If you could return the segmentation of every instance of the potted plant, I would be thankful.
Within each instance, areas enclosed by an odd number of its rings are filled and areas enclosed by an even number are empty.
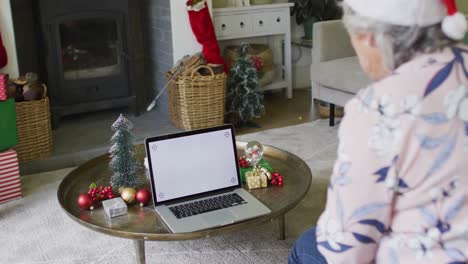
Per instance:
[[[304,29],[305,35],[303,39],[309,41],[312,39],[312,31],[313,23],[320,21],[330,20],[337,19],[341,18],[342,14],[342,9],[338,5],[335,0],[288,0],[294,3],[291,13],[291,15],[295,15],[297,24],[300,25],[304,23]]]

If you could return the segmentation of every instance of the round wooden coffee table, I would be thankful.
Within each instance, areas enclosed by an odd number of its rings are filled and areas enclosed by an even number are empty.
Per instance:
[[[144,240],[151,240],[165,241],[188,240],[216,236],[251,228],[268,222],[274,219],[278,219],[279,233],[279,239],[285,239],[285,213],[295,207],[302,199],[309,189],[312,178],[310,169],[305,162],[295,155],[283,150],[270,146],[264,145],[265,152],[264,157],[269,161],[273,168],[284,176],[284,187],[275,186],[261,189],[249,190],[253,195],[271,209],[271,213],[261,217],[217,228],[189,233],[173,233],[167,229],[151,204],[141,208],[137,204],[129,205],[127,215],[113,218],[108,217],[100,206],[93,211],[81,210],[77,204],[77,197],[88,190],[88,186],[92,182],[108,186],[111,174],[108,168],[109,156],[105,155],[92,159],[69,173],[60,183],[57,194],[60,205],[71,218],[80,224],[95,231],[114,236],[134,240],[135,249],[138,263],[145,263],[145,257]],[[143,145],[137,145],[136,150],[137,157],[141,162],[146,155]],[[246,142],[237,142],[238,154],[242,155]]]

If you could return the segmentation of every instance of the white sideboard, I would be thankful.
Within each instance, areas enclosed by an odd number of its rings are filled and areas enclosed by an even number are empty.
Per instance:
[[[212,15],[216,33],[219,41],[234,40],[255,37],[265,37],[282,36],[283,43],[281,68],[276,80],[272,83],[261,88],[265,90],[281,89],[286,88],[288,98],[292,98],[292,89],[291,42],[290,9],[293,5],[292,3],[279,3],[267,5],[253,5],[246,7],[218,8],[211,9],[212,4],[212,0],[207,0]],[[171,0],[171,24],[173,48],[173,61],[177,61],[187,54],[192,54],[201,51],[201,47],[197,42],[191,30],[185,5],[186,1],[176,0]]]
[[[281,35],[283,39],[282,65],[280,65],[280,71],[272,83],[263,87],[262,90],[269,90],[286,88],[288,98],[292,98],[292,85],[291,46],[290,7],[294,4],[290,3],[283,3],[281,4],[259,5],[254,5],[246,7],[224,8],[213,9],[213,20],[217,37],[219,41],[249,38],[254,37],[265,37]]]

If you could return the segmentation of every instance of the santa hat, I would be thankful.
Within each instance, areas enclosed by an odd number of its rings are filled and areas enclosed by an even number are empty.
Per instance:
[[[373,19],[392,24],[406,26],[430,26],[438,23],[442,23],[443,32],[449,37],[455,40],[459,40],[463,39],[468,29],[467,20],[464,15],[457,11],[455,0],[344,0],[351,8],[359,14]]]

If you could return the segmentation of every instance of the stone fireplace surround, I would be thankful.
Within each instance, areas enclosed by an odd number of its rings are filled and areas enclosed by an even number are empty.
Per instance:
[[[108,3],[111,8],[113,4],[119,3],[117,7],[129,15],[124,22],[130,26],[126,28],[128,49],[124,59],[128,62],[128,78],[129,93],[124,96],[120,95],[120,99],[112,104],[112,100],[104,100],[83,104],[77,109],[76,104],[72,107],[63,107],[71,102],[62,103],[54,88],[58,90],[56,78],[48,72],[47,64],[48,64],[50,40],[44,38],[49,36],[44,33],[49,25],[45,25],[44,14],[41,18],[41,3],[51,3],[51,0],[10,0],[15,37],[19,72],[23,74],[30,71],[39,73],[41,80],[49,84],[51,92],[51,110],[58,116],[88,111],[94,111],[109,108],[127,106],[135,106],[136,114],[143,112],[151,98],[165,83],[165,72],[173,65],[172,46],[170,1],[148,0],[121,0],[117,1],[109,0],[99,0],[97,6]],[[85,8],[92,10],[92,0],[75,0],[77,8]],[[167,100],[163,97],[159,104],[161,108],[166,109]],[[53,11],[42,9],[42,13],[53,13]],[[116,81],[114,85],[120,84]]]

